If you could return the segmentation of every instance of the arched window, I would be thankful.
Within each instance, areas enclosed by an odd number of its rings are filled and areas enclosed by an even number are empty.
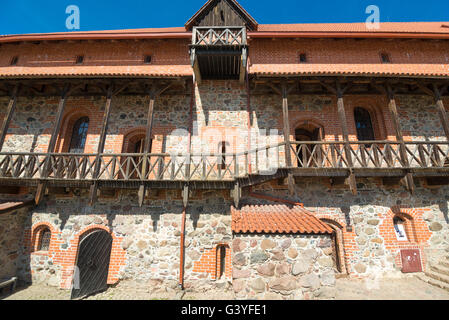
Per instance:
[[[48,251],[50,246],[51,232],[49,228],[45,227],[46,228],[41,229],[38,234],[38,240],[37,251]]]
[[[399,217],[400,216],[395,216],[393,219],[394,228],[396,236],[398,241],[408,241],[408,240],[405,228],[405,220]]]
[[[216,256],[216,260],[217,280],[222,278],[225,275],[226,271],[226,246],[224,245],[221,245],[217,246]]]
[[[358,140],[361,141],[373,141],[375,140],[375,136],[372,122],[370,114],[366,109],[359,107],[358,107],[354,109],[354,116],[357,133]]]
[[[69,153],[83,153],[84,151],[87,135],[89,123],[89,118],[87,117],[82,117],[76,121],[73,127],[72,135],[71,137],[69,149]]]
[[[225,157],[226,151],[226,143],[227,142],[223,141],[219,143],[219,148],[218,152],[222,155],[220,160],[219,165],[220,165],[222,170],[225,170],[226,168],[226,155]]]
[[[321,165],[322,161],[322,152],[321,145],[317,145],[308,143],[307,142],[321,141],[324,135],[322,127],[315,126],[313,123],[305,122],[303,124],[295,129],[295,140],[299,143],[296,146],[296,158],[298,167],[315,167]]]

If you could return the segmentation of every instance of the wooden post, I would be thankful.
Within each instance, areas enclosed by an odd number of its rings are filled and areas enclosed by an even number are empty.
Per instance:
[[[144,145],[144,151],[143,149],[144,154],[142,168],[142,180],[144,180],[147,172],[148,158],[148,153],[150,153],[152,131],[154,111],[154,104],[156,96],[153,88],[149,90],[149,96],[150,100],[149,105],[147,119],[146,133]],[[139,206],[142,206],[146,192],[146,188],[143,182],[139,188],[138,194],[139,202]]]
[[[443,103],[440,90],[439,91],[436,85],[434,85],[434,95],[440,118],[447,139],[449,142],[449,123],[446,110]]]
[[[352,156],[349,142],[349,138],[347,126],[347,122],[344,105],[343,95],[344,91],[341,87],[339,81],[336,82],[337,104],[337,109],[342,131],[345,149],[345,154],[350,173],[348,179],[351,192],[355,195],[357,194],[357,188],[355,176],[353,172],[353,167]]]
[[[109,120],[111,103],[113,94],[113,85],[110,85],[108,89],[104,115],[103,118],[103,122],[102,129],[98,146],[95,164],[93,175],[94,182],[91,187],[90,192],[90,205],[92,205],[96,202],[97,198],[98,180],[97,182],[98,177],[101,167],[100,156],[102,152],[103,154],[105,144],[106,136],[108,125]]]
[[[282,100],[283,122],[283,131],[285,146],[285,159],[287,168],[292,168],[291,154],[290,133],[289,118],[288,97],[287,87],[285,82],[283,82],[281,87],[282,91]],[[290,195],[294,195],[295,189],[295,184],[293,174],[289,172],[287,178]]]
[[[10,123],[11,120],[15,110],[17,100],[17,96],[19,88],[19,85],[16,85],[13,90],[11,94],[10,100],[7,108],[7,112],[3,121],[2,125],[0,129],[0,152],[2,148],[4,143],[4,142]]]
[[[61,95],[60,100],[58,105],[58,109],[55,123],[47,150],[47,155],[44,161],[45,161],[42,173],[42,179],[46,179],[48,177],[50,168],[49,167],[51,163],[51,155],[54,151],[57,139],[60,129],[62,118],[64,111],[67,97],[68,97],[70,89],[70,84],[66,84],[63,89]],[[46,181],[41,181],[38,185],[35,197],[35,203],[38,204],[42,201],[46,188]]]
[[[393,90],[391,86],[387,84],[387,93],[389,101],[388,106],[389,106],[389,110],[391,114],[397,140],[400,144],[399,149],[400,147],[400,154],[403,162],[406,167],[409,167],[409,163],[403,138],[402,130],[400,124]],[[405,184],[407,189],[413,194],[414,192],[414,183],[412,173],[408,172],[405,177]]]

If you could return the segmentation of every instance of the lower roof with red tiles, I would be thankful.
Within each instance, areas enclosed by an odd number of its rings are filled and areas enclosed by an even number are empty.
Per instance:
[[[320,220],[311,212],[304,209],[299,206],[291,206],[282,204],[268,205],[245,205],[238,209],[232,207],[232,232],[237,233],[266,234],[332,234],[333,230],[326,224]]]
[[[0,201],[0,214],[5,214],[24,207],[34,205],[34,200],[27,200],[25,201]]]

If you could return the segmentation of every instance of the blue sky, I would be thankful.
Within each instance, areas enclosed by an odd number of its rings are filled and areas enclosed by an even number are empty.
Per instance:
[[[68,31],[65,26],[67,15],[65,11],[68,5],[77,5],[80,9],[80,31],[154,27],[169,27],[182,26],[207,0],[172,0],[168,1],[138,0],[3,0],[0,12],[0,34],[11,34],[57,32],[63,32]],[[411,0],[407,1],[391,0],[318,0],[314,1],[304,0],[239,0],[240,4],[261,24],[280,23],[350,22],[365,22],[367,15],[364,9],[369,5],[377,5],[380,9],[380,22],[417,21],[449,21],[449,0]]]

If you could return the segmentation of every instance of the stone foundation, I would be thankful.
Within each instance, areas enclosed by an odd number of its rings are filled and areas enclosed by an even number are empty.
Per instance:
[[[235,235],[233,242],[234,261],[233,278],[233,286],[237,298],[246,299],[265,299],[269,300],[278,299],[301,299],[324,298],[330,299],[335,297],[335,278],[332,259],[330,255],[332,252],[330,235],[307,236],[301,235]]]

